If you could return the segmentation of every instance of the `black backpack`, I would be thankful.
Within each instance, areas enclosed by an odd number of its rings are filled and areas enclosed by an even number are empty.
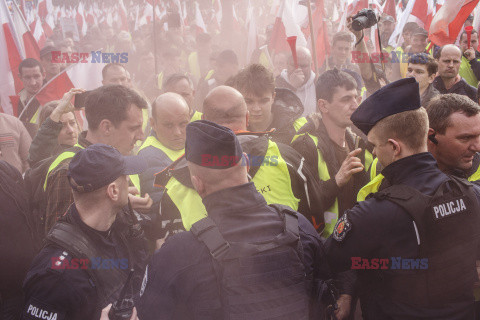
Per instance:
[[[191,229],[192,233],[207,246],[212,256],[222,304],[224,319],[234,320],[247,319],[251,320],[282,319],[289,320],[293,319],[300,320],[309,319],[311,279],[307,279],[303,262],[303,250],[300,242],[297,213],[285,206],[272,205],[277,211],[284,221],[284,231],[268,241],[259,243],[235,242],[229,243],[224,239],[215,223],[208,216],[193,225]]]

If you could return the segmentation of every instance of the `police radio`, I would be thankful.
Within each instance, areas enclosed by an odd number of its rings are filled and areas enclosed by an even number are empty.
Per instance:
[[[127,290],[130,286],[130,284],[134,271],[135,270],[131,269],[125,284],[121,291],[120,296],[118,300],[114,302],[108,314],[108,318],[111,320],[129,320],[133,314],[134,303],[132,298],[125,298]]]

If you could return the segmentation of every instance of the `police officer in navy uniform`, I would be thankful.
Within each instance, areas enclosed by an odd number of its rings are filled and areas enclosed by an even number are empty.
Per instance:
[[[312,289],[319,280],[328,277],[322,243],[316,231],[306,218],[286,206],[269,206],[247,177],[248,165],[240,143],[232,130],[209,121],[201,120],[188,124],[186,132],[186,154],[192,182],[207,209],[208,216],[193,224],[191,230],[172,235],[155,254],[147,269],[136,305],[140,319],[237,319],[309,319],[310,301],[313,297]],[[205,155],[223,160],[214,165],[205,162]]]
[[[145,269],[147,257],[146,242],[135,212],[123,209],[128,205],[128,175],[141,173],[146,167],[146,163],[142,157],[124,157],[115,148],[102,144],[94,144],[76,154],[69,165],[68,176],[75,200],[62,220],[53,227],[46,238],[46,244],[34,260],[24,282],[25,302],[22,319],[99,319],[103,308],[117,300],[131,270],[134,272],[126,293],[131,297],[138,292]]]
[[[326,242],[327,257],[332,270],[358,269],[361,292],[360,297],[364,319],[473,319],[473,284],[476,279],[475,262],[479,231],[478,200],[471,184],[458,178],[450,177],[440,171],[433,156],[427,152],[428,119],[426,111],[420,107],[419,87],[413,78],[398,80],[382,88],[363,102],[351,117],[353,123],[367,135],[374,148],[374,152],[384,168],[382,172],[385,178],[379,190],[344,214],[336,224],[333,235]]]

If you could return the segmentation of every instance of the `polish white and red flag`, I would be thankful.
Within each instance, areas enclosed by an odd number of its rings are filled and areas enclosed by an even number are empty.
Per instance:
[[[307,47],[307,42],[303,32],[302,32],[301,28],[297,23],[294,17],[292,9],[294,4],[292,0],[283,0],[279,6],[272,32],[271,38],[269,44],[269,49],[274,51],[275,53],[282,52],[290,52],[290,48],[287,41],[287,37],[296,36],[296,47],[300,46]]]
[[[57,75],[44,85],[34,97],[28,102],[26,108],[22,111],[25,112],[30,106],[30,102],[36,99],[41,106],[48,102],[61,99],[66,92],[73,88],[82,88],[88,90],[96,89],[102,85],[102,70],[105,64],[101,63],[91,63],[90,61],[87,63],[81,63],[73,64]],[[84,127],[83,122],[83,114],[77,112],[77,119],[80,123],[80,127]]]
[[[443,6],[438,10],[431,23],[429,34],[430,39],[435,45],[442,46],[448,44],[453,44],[457,38],[458,35],[462,29],[465,22],[468,17],[478,4],[479,0],[446,0]]]
[[[0,0],[0,70],[1,74],[0,81],[0,103],[1,111],[10,114],[17,115],[18,93],[23,87],[18,75],[18,67],[22,60],[26,58],[39,58],[39,49],[37,44],[25,21],[21,12],[18,8],[15,3],[12,3],[12,11],[10,12],[5,0]]]

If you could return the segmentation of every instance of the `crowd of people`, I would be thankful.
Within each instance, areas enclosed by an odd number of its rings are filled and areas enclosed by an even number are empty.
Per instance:
[[[480,319],[480,109],[478,91],[480,73],[479,30],[459,31],[458,42],[439,46],[429,41],[428,32],[415,22],[407,22],[402,31],[402,43],[397,49],[388,45],[397,19],[382,13],[378,25],[384,59],[375,59],[375,44],[366,36],[370,30],[356,31],[352,26],[354,16],[346,17],[345,30],[338,32],[327,22],[330,51],[323,64],[317,66],[311,48],[298,45],[294,51],[268,52],[275,16],[268,1],[259,1],[258,46],[246,60],[246,4],[225,2],[238,10],[240,20],[226,32],[219,27],[210,8],[217,1],[199,1],[208,32],[182,25],[175,1],[165,1],[168,12],[161,21],[149,22],[130,34],[106,23],[89,27],[87,34],[76,42],[56,28],[40,52],[40,61],[30,57],[20,62],[18,72],[23,87],[16,111],[20,117],[0,113],[0,245],[3,264],[0,270],[0,319],[433,319]],[[46,83],[71,66],[54,60],[56,53],[89,52],[128,52],[128,63],[106,63],[101,72],[102,86],[92,90],[72,88],[60,99],[41,104],[35,97]],[[325,12],[333,11],[332,1],[325,1]],[[469,16],[464,27],[473,24]]]

